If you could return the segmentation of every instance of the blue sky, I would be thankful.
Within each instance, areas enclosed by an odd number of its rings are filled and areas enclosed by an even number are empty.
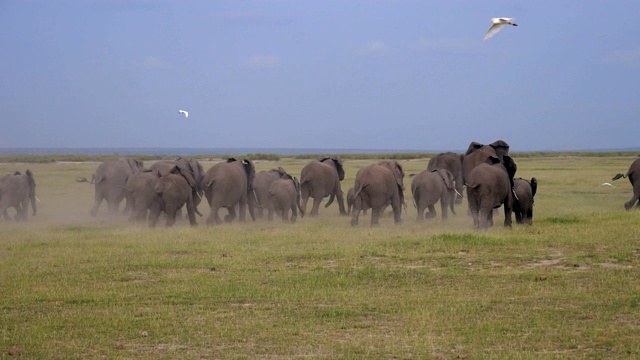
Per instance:
[[[586,0],[524,1],[300,0],[284,1],[96,0],[60,1],[0,0],[0,147],[220,147],[451,150],[465,149],[471,140],[486,143],[502,138],[510,143],[512,151],[620,148],[640,146],[640,1],[592,1]],[[487,41],[481,40],[493,17],[515,17],[519,27],[507,27]],[[188,120],[177,114],[178,108],[190,111]]]

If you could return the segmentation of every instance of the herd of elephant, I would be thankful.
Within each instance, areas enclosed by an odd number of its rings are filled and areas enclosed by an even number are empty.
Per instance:
[[[89,213],[95,217],[102,202],[106,201],[110,215],[117,214],[121,201],[126,200],[125,210],[131,222],[147,223],[154,228],[161,214],[166,215],[166,226],[172,226],[184,206],[190,225],[197,226],[196,215],[202,216],[197,207],[204,196],[211,210],[205,222],[210,225],[233,221],[237,216],[241,222],[246,220],[247,209],[253,220],[262,216],[265,209],[269,220],[276,215],[287,221],[295,222],[299,213],[304,217],[309,198],[313,198],[310,216],[317,216],[322,199],[329,197],[326,208],[337,199],[340,215],[351,216],[351,226],[357,226],[360,214],[371,210],[371,226],[378,225],[380,215],[386,207],[391,206],[395,223],[401,223],[401,210],[406,207],[403,167],[396,161],[384,161],[358,169],[353,187],[347,191],[347,209],[341,184],[345,176],[342,160],[337,156],[326,156],[310,162],[302,169],[299,180],[281,168],[257,172],[251,160],[230,158],[214,165],[205,172],[198,160],[184,158],[155,162],[146,170],[141,160],[126,158],[107,160],[99,165],[91,179],[77,178],[77,182],[89,182],[95,186],[94,204]],[[464,154],[442,153],[430,159],[426,169],[418,174],[411,174],[411,188],[418,221],[436,216],[435,206],[439,200],[442,219],[446,221],[449,209],[455,215],[455,205],[462,202],[462,192],[466,190],[469,211],[476,229],[489,229],[493,224],[494,210],[502,206],[505,214],[504,226],[511,227],[513,212],[518,224],[532,224],[534,199],[537,189],[536,177],[529,179],[515,178],[517,166],[509,154],[509,145],[502,139],[487,145],[472,142]],[[7,208],[16,208],[15,220],[26,220],[29,206],[36,212],[35,180],[32,172],[28,169],[24,175],[18,172],[0,178],[0,211],[8,221]],[[614,180],[627,176],[633,187],[633,198],[624,205],[628,211],[640,199],[640,158],[634,161],[626,174],[616,174]],[[228,212],[222,221],[217,212],[224,207]]]

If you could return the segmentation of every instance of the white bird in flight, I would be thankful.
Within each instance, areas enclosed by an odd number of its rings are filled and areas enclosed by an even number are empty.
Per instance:
[[[188,112],[184,110],[178,110],[178,113],[184,115],[185,118],[188,118]]]
[[[514,23],[515,19],[516,18],[492,18],[490,19],[493,23],[493,24],[484,36],[483,40],[486,40],[490,38],[502,29],[503,26],[506,25],[518,26],[518,25]]]
[[[610,183],[606,182],[604,183],[603,183],[599,186],[601,187],[605,186],[612,187],[616,187]]]

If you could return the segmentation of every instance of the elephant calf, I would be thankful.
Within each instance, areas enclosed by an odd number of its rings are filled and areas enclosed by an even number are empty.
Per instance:
[[[18,172],[0,178],[0,212],[6,220],[9,220],[7,209],[12,207],[16,209],[15,221],[27,220],[29,205],[30,203],[32,207],[32,215],[35,216],[37,211],[36,204],[37,198],[35,192],[36,185],[32,172],[28,169],[24,175]]]
[[[404,187],[403,182],[404,176],[404,172],[401,165],[396,161],[384,161],[377,164],[371,165],[361,169],[357,173],[354,185],[355,193],[355,204],[352,216],[351,225],[355,227],[359,221],[359,215],[365,204],[371,205],[371,226],[378,225],[380,213],[385,206],[390,203],[392,207],[394,216],[394,220],[396,224],[401,223],[401,208],[404,203]]]
[[[301,206],[300,185],[297,179],[289,176],[288,178],[283,178],[273,181],[269,188],[268,213],[268,220],[272,222],[274,214],[275,213],[279,214],[284,222],[296,222],[299,209],[301,216],[304,216],[304,211]],[[292,215],[289,219],[288,217],[289,210],[291,210]]]
[[[449,207],[455,216],[455,211],[454,207],[456,191],[454,185],[455,178],[449,170],[443,169],[437,170],[424,170],[413,177],[411,186],[412,192],[417,210],[417,221],[421,221],[425,218],[433,218],[436,216],[435,205],[439,200],[441,204],[442,220],[446,220],[448,216],[447,209]],[[428,213],[423,216],[425,209],[428,209]]]
[[[532,225],[534,199],[537,189],[537,181],[534,176],[530,181],[520,178],[514,179],[514,191],[515,197],[513,203],[513,211],[516,217],[517,224],[525,224]]]
[[[149,227],[155,227],[161,212],[166,212],[166,226],[170,227],[174,225],[176,219],[177,211],[186,204],[188,218],[191,226],[197,226],[195,215],[196,213],[196,208],[193,197],[192,189],[195,185],[190,183],[181,172],[180,168],[176,166],[167,174],[160,177],[155,183],[154,190],[158,197],[159,206],[153,207],[149,215]]]

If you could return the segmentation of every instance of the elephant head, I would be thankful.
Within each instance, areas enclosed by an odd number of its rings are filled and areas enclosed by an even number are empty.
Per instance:
[[[439,169],[437,170],[433,170],[433,172],[437,172],[438,174],[442,179],[448,191],[455,191],[454,182],[454,178],[453,174],[449,171],[445,169]]]
[[[509,177],[511,187],[513,190],[514,184],[514,177],[517,170],[517,166],[511,157],[505,154],[502,158],[502,162],[498,157],[492,156],[488,157],[486,162],[491,165],[498,164],[502,164],[506,170]]]

